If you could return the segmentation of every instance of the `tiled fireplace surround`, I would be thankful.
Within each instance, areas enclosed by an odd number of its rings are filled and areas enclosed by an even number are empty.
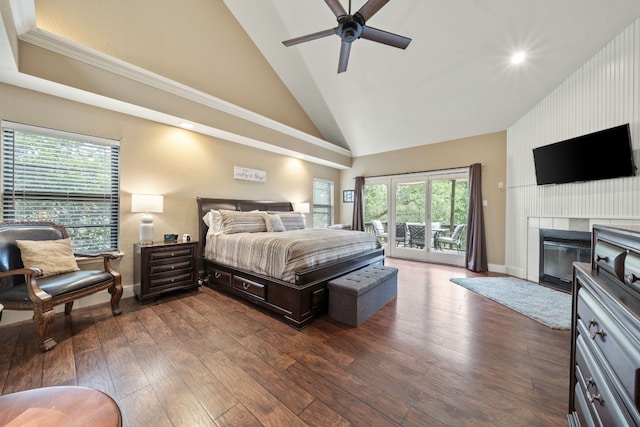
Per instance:
[[[593,224],[612,225],[640,225],[640,219],[636,218],[579,218],[557,217],[529,217],[527,222],[528,226],[527,235],[527,264],[526,279],[533,282],[538,283],[539,279],[540,243],[540,229],[548,229],[591,232]]]

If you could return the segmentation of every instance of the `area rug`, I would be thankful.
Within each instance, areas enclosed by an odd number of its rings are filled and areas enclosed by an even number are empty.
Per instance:
[[[451,281],[497,302],[554,329],[570,329],[571,319],[571,295],[566,293],[513,277],[483,277],[479,278],[452,278]]]

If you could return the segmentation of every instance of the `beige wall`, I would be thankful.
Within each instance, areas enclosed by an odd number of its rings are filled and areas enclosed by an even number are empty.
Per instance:
[[[466,138],[379,154],[354,158],[352,168],[341,172],[341,189],[353,189],[355,176],[373,176],[399,174],[469,166],[474,163],[482,163],[482,194],[488,204],[484,211],[487,237],[488,262],[496,268],[504,266],[505,253],[504,248],[505,236],[504,231],[506,190],[497,188],[499,182],[506,183],[506,131]],[[352,211],[352,204],[343,204],[340,200],[341,210],[338,222],[351,223]]]
[[[164,213],[154,215],[154,240],[161,240],[164,233],[198,235],[196,196],[269,200],[283,200],[295,202],[311,201],[313,177],[333,180],[338,186],[339,170],[213,138],[176,128],[7,85],[0,84],[0,119],[120,140],[121,144],[121,201],[119,246],[124,255],[119,267],[123,277],[123,284],[130,285],[133,277],[132,246],[138,239],[138,227],[141,213],[130,213],[132,192],[164,194]],[[267,171],[267,183],[233,180],[233,166],[240,166]]]
[[[42,29],[189,86],[318,137],[320,133],[228,9],[222,0],[191,0],[184,4],[170,0],[54,0],[35,0],[35,9],[38,28]],[[75,73],[74,79],[82,78],[80,73]],[[108,90],[103,83],[102,90]]]

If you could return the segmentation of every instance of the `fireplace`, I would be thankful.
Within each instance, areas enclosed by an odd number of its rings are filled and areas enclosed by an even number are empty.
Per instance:
[[[540,245],[539,278],[539,283],[564,291],[571,291],[572,279],[572,266],[574,261],[583,262],[590,262],[591,252],[591,232],[585,232],[548,229],[540,229]]]

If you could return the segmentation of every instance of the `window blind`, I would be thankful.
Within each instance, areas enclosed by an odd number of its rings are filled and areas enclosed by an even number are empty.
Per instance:
[[[317,178],[313,178],[313,224],[314,228],[325,228],[332,225],[334,192],[334,185],[333,181]]]
[[[2,214],[4,221],[48,221],[63,225],[67,228],[74,250],[88,253],[117,250],[119,207],[119,142],[110,140],[2,121]]]

